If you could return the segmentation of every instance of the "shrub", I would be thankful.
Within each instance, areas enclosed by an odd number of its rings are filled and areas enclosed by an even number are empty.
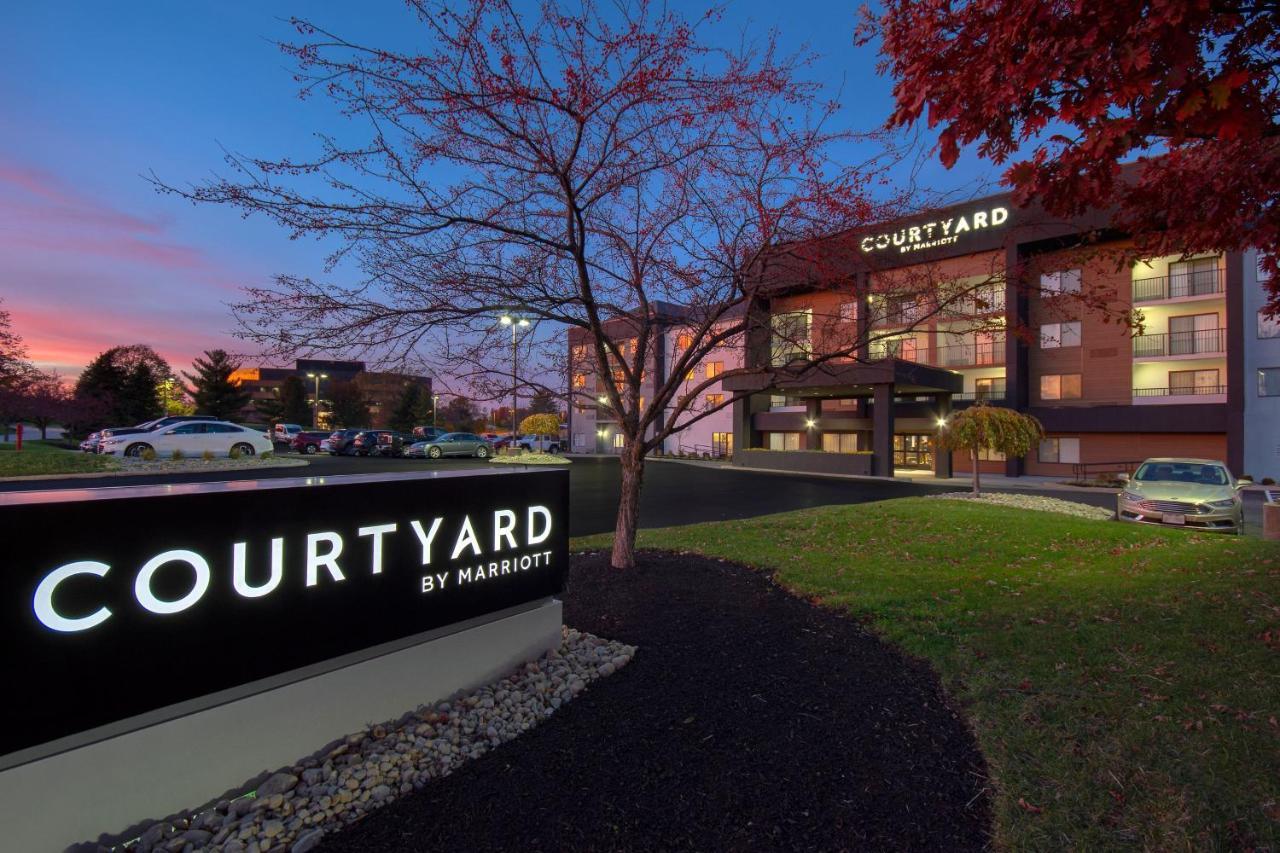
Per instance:
[[[184,459],[185,455],[182,450],[178,449],[174,449],[171,454],[171,459],[175,461],[180,461]]]
[[[1269,477],[1264,477],[1259,481],[1260,485],[1264,485],[1268,486],[1276,484],[1276,479]]]
[[[204,461],[208,462],[213,461],[215,457],[212,451],[208,450],[202,451],[201,457]]]
[[[241,458],[241,451],[237,448],[232,448],[229,453],[229,458],[233,459],[237,459]]]
[[[142,453],[140,457],[143,461],[151,462],[157,460],[157,455],[154,449],[150,448],[146,448]]]
[[[520,432],[524,434],[550,435],[554,436],[559,433],[560,423],[559,416],[552,414],[532,414],[522,420],[519,426]]]
[[[274,451],[265,451],[259,455],[260,459],[266,460],[274,458]]]

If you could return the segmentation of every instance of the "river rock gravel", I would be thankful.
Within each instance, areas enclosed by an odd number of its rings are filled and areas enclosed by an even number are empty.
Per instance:
[[[265,775],[242,792],[159,821],[146,822],[128,831],[69,848],[68,853],[81,853],[125,850],[137,853],[217,851],[221,853],[305,853],[316,848],[329,833],[449,774],[538,725],[587,689],[590,684],[627,666],[637,649],[565,627],[559,647],[501,680],[337,740],[293,765]]]

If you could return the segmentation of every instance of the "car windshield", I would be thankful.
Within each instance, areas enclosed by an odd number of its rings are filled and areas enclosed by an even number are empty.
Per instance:
[[[1176,482],[1209,485],[1227,485],[1229,482],[1226,470],[1221,465],[1183,462],[1147,462],[1142,465],[1135,474],[1134,479],[1140,482]]]

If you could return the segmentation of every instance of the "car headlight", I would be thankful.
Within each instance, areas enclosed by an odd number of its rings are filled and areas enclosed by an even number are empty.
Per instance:
[[[1142,501],[1143,499],[1142,495],[1125,490],[1121,492],[1121,496],[1124,501],[1132,503],[1137,503]]]
[[[1220,509],[1228,509],[1233,507],[1237,504],[1238,499],[1234,497],[1227,499],[1207,502],[1208,506]]]

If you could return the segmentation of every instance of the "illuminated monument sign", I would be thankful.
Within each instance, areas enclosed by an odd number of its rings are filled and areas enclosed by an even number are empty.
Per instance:
[[[212,694],[252,694],[255,682],[268,687],[351,661],[363,653],[555,595],[563,589],[567,566],[567,471],[537,470],[522,472],[457,472],[460,476],[346,477],[323,482],[265,481],[248,490],[232,483],[116,490],[0,497],[6,540],[1,674],[13,697],[0,741],[0,756],[9,756],[104,726],[128,727],[128,720],[183,703],[186,711]]]
[[[992,208],[953,213],[913,223],[894,230],[862,237],[858,244],[862,252],[869,253],[888,251],[902,254],[955,245],[974,233],[1002,226],[1009,220],[1009,209],[1004,206],[996,206]]]

